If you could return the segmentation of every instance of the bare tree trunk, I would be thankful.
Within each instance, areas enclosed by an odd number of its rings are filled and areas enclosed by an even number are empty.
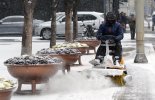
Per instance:
[[[31,55],[32,53],[32,39],[33,25],[33,15],[34,9],[36,2],[36,0],[24,0],[24,27],[22,37],[22,48],[21,55],[28,54],[26,55]]]
[[[51,24],[51,35],[50,44],[50,48],[52,48],[52,46],[56,45],[56,11],[58,3],[60,0],[52,0],[52,14],[51,19],[52,17]]]
[[[78,33],[78,22],[77,11],[77,7],[79,4],[80,0],[74,0],[73,7],[73,39],[74,41],[77,37]]]
[[[71,26],[72,12],[72,2],[74,1],[70,0],[64,0],[65,10],[66,19],[65,28],[65,41],[68,42],[73,42],[73,33],[71,31]]]

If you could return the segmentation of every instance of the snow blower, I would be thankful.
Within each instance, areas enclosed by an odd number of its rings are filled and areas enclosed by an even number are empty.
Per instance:
[[[101,46],[106,46],[106,53],[104,57],[100,56],[99,59],[94,59],[89,62],[93,65],[93,66],[92,70],[97,71],[103,71],[101,72],[105,74],[102,74],[108,77],[112,77],[110,78],[116,83],[121,86],[125,85],[126,81],[127,71],[125,65],[125,63],[123,57],[119,58],[118,56],[114,56],[115,51],[113,50],[110,51],[109,47],[111,46],[115,46],[117,44],[110,42],[110,40],[106,40],[105,43],[106,44],[101,44]],[[130,76],[127,77],[131,79],[127,79],[130,80],[131,80],[132,77],[128,77]],[[111,54],[113,55],[110,55]]]

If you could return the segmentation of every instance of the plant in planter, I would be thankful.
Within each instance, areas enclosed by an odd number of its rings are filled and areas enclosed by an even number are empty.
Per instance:
[[[91,37],[86,37],[84,38],[78,38],[74,41],[81,43],[84,43],[88,45],[89,47],[87,50],[87,54],[89,54],[89,50],[94,50],[94,53],[96,53],[96,48],[100,43],[101,42],[94,37],[89,38]]]
[[[14,84],[11,80],[7,80],[4,78],[0,76],[0,100],[10,100],[11,98],[12,93],[14,88]]]
[[[54,58],[46,56],[42,57],[43,56],[32,56],[24,55],[20,57],[17,57],[11,58],[5,61],[4,63],[7,67],[9,73],[14,77],[18,79],[18,87],[16,92],[19,93],[23,92],[21,90],[22,83],[23,84],[31,84],[32,86],[32,93],[35,93],[36,91],[36,84],[47,82],[51,76],[55,75],[59,68],[58,67],[62,65],[62,61],[60,59],[56,58]]]
[[[59,44],[58,44],[52,47],[53,48],[72,48],[77,49],[82,53],[80,54],[85,54],[87,49],[89,46],[87,44],[83,43],[76,42],[72,43],[65,42],[67,43]]]
[[[56,57],[61,58],[64,62],[63,71],[65,74],[65,70],[66,68],[68,73],[70,70],[70,65],[74,64],[79,58],[80,57],[80,53],[79,50],[70,48],[43,48],[45,49],[41,49],[41,50],[37,52],[37,55],[46,56],[48,55],[52,57]]]

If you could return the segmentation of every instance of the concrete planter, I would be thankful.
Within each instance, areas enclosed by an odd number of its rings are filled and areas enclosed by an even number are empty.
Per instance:
[[[23,92],[21,90],[22,84],[31,84],[32,86],[32,92],[33,94],[36,93],[36,84],[45,83],[47,83],[50,77],[56,74],[59,68],[57,67],[61,66],[62,66],[62,65],[58,63],[59,64],[54,63],[56,64],[46,64],[30,65],[6,65],[7,67],[8,72],[14,77],[18,79],[18,87],[16,92],[19,93]]]
[[[14,88],[9,88],[11,89],[6,89],[0,90],[0,100],[11,100],[11,98],[13,91]]]
[[[76,61],[80,60],[81,62],[80,57],[82,55],[78,54],[46,54],[49,56],[53,57],[57,57],[63,60],[64,64],[63,63],[64,67],[63,65],[63,70],[64,74],[66,69],[68,73],[69,71],[70,73],[70,66],[74,64]]]
[[[100,43],[101,42],[95,39],[89,39],[91,40],[87,39],[89,40],[77,40],[77,42],[82,43],[84,43],[88,45],[89,46],[87,52],[87,54],[89,54],[89,50],[94,50],[94,53],[96,53],[96,48]]]

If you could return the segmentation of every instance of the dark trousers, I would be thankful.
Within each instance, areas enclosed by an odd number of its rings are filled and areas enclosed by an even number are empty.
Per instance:
[[[152,26],[152,31],[154,31],[154,29],[155,23],[153,21]]]
[[[113,56],[113,60],[116,56],[120,58],[117,59],[120,61],[122,57],[122,46],[120,42],[118,44],[117,42],[115,46],[109,46],[109,49],[113,51],[113,52],[109,54]],[[102,46],[100,45],[97,51],[95,59],[100,59],[101,63],[103,59],[106,54],[106,46]],[[102,57],[102,58],[101,59],[101,57]]]
[[[135,27],[134,26],[130,26],[131,39],[135,39]]]

